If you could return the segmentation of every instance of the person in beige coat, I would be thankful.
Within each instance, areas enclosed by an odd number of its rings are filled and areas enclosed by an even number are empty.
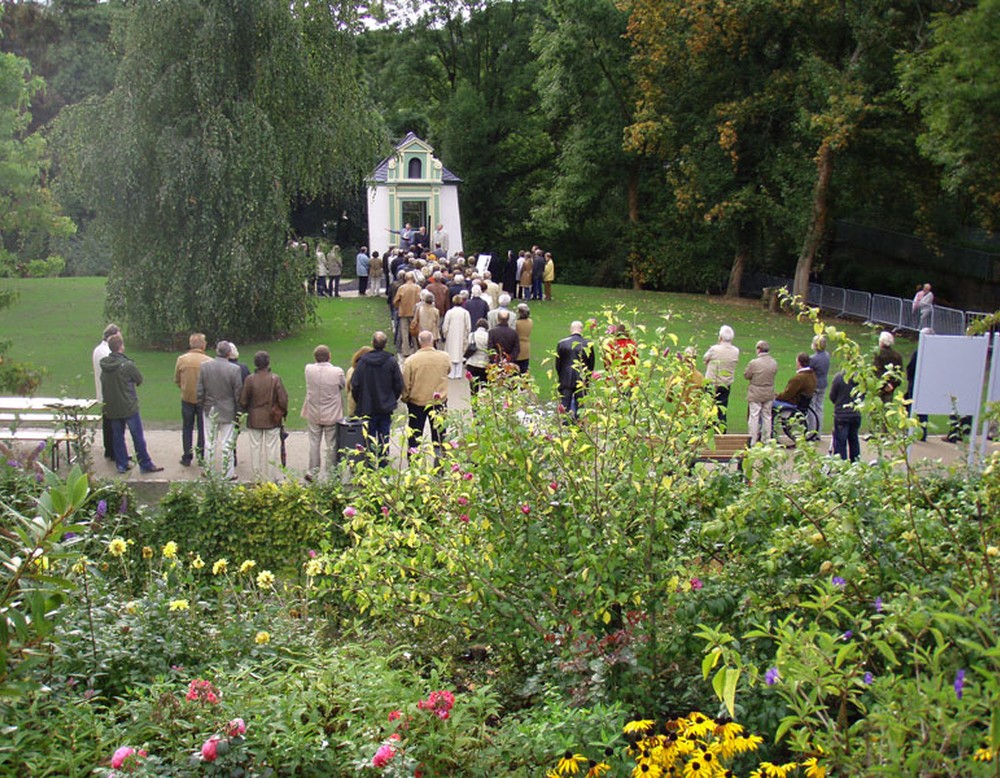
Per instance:
[[[772,406],[775,396],[775,379],[778,368],[777,363],[769,353],[770,347],[767,341],[761,340],[756,343],[756,357],[749,362],[744,371],[744,377],[750,382],[747,394],[749,414],[748,426],[749,432],[749,444],[754,446],[760,439],[769,440],[772,434]]]
[[[300,415],[308,422],[309,462],[306,480],[311,481],[319,473],[321,465],[321,444],[325,443],[326,453],[326,473],[336,464],[337,423],[343,418],[343,393],[346,386],[346,379],[343,369],[330,363],[331,353],[327,345],[318,345],[314,351],[314,362],[305,366],[305,376],[306,394]]]
[[[417,322],[418,332],[425,330],[433,334],[435,348],[440,340],[441,330],[441,321],[440,314],[435,304],[434,294],[425,288],[421,293],[421,302],[415,307],[413,320]]]
[[[436,456],[440,455],[444,432],[444,422],[443,415],[446,409],[451,365],[447,352],[434,349],[432,333],[424,329],[418,336],[419,350],[405,361],[403,368],[403,390],[401,398],[407,405],[409,430],[408,451],[412,452],[418,445],[428,418],[431,422],[431,436]]]
[[[192,333],[189,338],[189,350],[177,358],[175,365],[175,381],[181,392],[182,428],[182,456],[180,462],[182,466],[189,467],[196,454],[191,450],[195,427],[197,427],[197,442],[196,453],[199,460],[204,456],[205,440],[205,427],[201,407],[198,402],[197,389],[201,364],[212,361],[205,351],[207,343],[206,336],[201,333]]]
[[[393,304],[398,312],[398,323],[397,340],[400,354],[405,358],[413,353],[415,347],[409,332],[409,328],[416,306],[420,300],[421,289],[415,282],[415,276],[413,272],[406,272],[404,284],[398,288],[393,299]]]

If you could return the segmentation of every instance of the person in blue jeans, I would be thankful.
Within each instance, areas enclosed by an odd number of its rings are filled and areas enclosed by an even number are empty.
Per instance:
[[[833,448],[834,455],[855,462],[860,458],[860,446],[859,433],[862,417],[854,404],[857,399],[857,388],[854,382],[845,378],[844,370],[835,375],[830,387],[829,398],[834,407]]]
[[[164,468],[154,464],[147,451],[139,408],[136,387],[142,383],[143,377],[135,363],[124,354],[124,341],[120,333],[111,336],[107,343],[112,352],[101,360],[101,376],[105,415],[111,420],[114,454],[118,473],[126,473],[131,467],[125,439],[125,428],[129,430],[141,472],[146,473],[160,472]]]

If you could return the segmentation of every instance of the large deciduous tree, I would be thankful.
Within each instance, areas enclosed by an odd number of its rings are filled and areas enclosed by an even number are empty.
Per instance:
[[[0,275],[4,276],[48,273],[61,265],[60,259],[32,255],[33,248],[46,245],[48,236],[67,236],[75,229],[73,223],[62,215],[45,182],[48,163],[44,139],[38,135],[24,135],[30,122],[29,105],[32,97],[43,85],[40,79],[31,76],[30,65],[26,60],[9,53],[0,53]],[[37,386],[40,376],[31,366],[12,362],[5,358],[11,342],[0,339],[0,389],[28,394]],[[9,289],[0,289],[0,309],[9,306],[15,298]]]
[[[949,191],[971,198],[975,204],[980,222],[992,231],[1000,225],[1000,54],[1000,0],[982,0],[954,16],[940,15],[933,24],[929,47],[901,59],[901,70],[905,99],[909,107],[919,111],[924,123],[924,130],[918,140],[921,151],[944,170],[943,183]]]
[[[804,296],[827,234],[837,192],[853,182],[835,180],[836,160],[846,152],[871,116],[892,117],[889,107],[896,99],[892,62],[895,55],[918,39],[936,0],[915,3],[892,0],[787,0],[766,3],[755,0],[629,0],[630,27],[638,89],[637,117],[625,136],[629,146],[664,162],[667,182],[680,209],[702,217],[725,235],[733,257],[727,293],[737,295],[743,272],[753,255],[774,251],[788,255],[796,251],[795,292]]]
[[[302,290],[309,260],[285,251],[290,203],[294,197],[338,194],[354,186],[383,149],[381,125],[371,109],[358,72],[349,19],[334,16],[333,6],[277,0],[178,0],[168,3],[140,0],[129,9],[123,37],[124,54],[112,93],[62,112],[59,133],[66,171],[75,171],[109,237],[113,256],[107,310],[143,342],[166,343],[193,329],[242,340],[270,337],[302,324],[311,313],[310,302]]]
[[[72,222],[62,214],[47,184],[49,161],[45,140],[39,133],[26,134],[31,119],[29,109],[32,97],[43,87],[42,79],[32,76],[29,61],[8,53],[0,53],[0,275],[43,275],[60,269],[62,260],[46,256],[47,239],[51,236],[69,236],[75,228]]]

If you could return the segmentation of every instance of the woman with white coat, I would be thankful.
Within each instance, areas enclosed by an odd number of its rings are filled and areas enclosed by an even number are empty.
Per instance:
[[[464,354],[472,327],[469,312],[462,306],[462,298],[458,295],[454,295],[452,302],[452,307],[446,312],[441,328],[445,343],[445,350],[448,354],[451,365],[450,378],[461,379],[464,375],[463,368]]]

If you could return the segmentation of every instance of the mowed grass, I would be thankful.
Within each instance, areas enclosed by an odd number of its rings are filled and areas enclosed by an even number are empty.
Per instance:
[[[716,341],[719,325],[728,324],[736,330],[735,344],[741,349],[739,373],[730,398],[730,431],[746,431],[746,384],[741,371],[751,357],[757,339],[768,339],[780,367],[777,382],[779,390],[793,373],[796,353],[809,350],[813,328],[785,314],[770,314],[755,300],[732,301],[708,296],[553,285],[554,301],[531,303],[534,326],[531,348],[531,372],[544,398],[553,394],[552,358],[557,341],[567,334],[570,321],[597,317],[603,330],[605,308],[618,311],[617,318],[631,325],[643,325],[652,330],[663,326],[678,337],[678,350],[693,344],[701,354]],[[0,334],[13,341],[10,358],[31,362],[47,371],[38,395],[94,397],[91,355],[104,327],[105,282],[103,278],[17,279],[8,282],[20,295],[12,307],[0,311]],[[304,427],[299,412],[304,394],[303,366],[312,360],[312,350],[321,342],[331,347],[333,363],[346,368],[357,348],[370,342],[372,331],[391,328],[385,296],[363,298],[349,297],[317,300],[317,322],[280,341],[237,344],[241,360],[252,367],[253,354],[260,349],[269,351],[274,371],[281,376],[290,394],[290,427]],[[152,428],[180,427],[179,393],[172,379],[177,353],[142,349],[132,345],[125,331],[126,353],[136,361],[146,380],[139,391],[143,422]],[[862,343],[874,344],[873,331],[858,324],[841,322],[841,326]],[[898,339],[899,349],[907,358],[915,343]],[[832,428],[832,412],[828,405],[824,429]]]

